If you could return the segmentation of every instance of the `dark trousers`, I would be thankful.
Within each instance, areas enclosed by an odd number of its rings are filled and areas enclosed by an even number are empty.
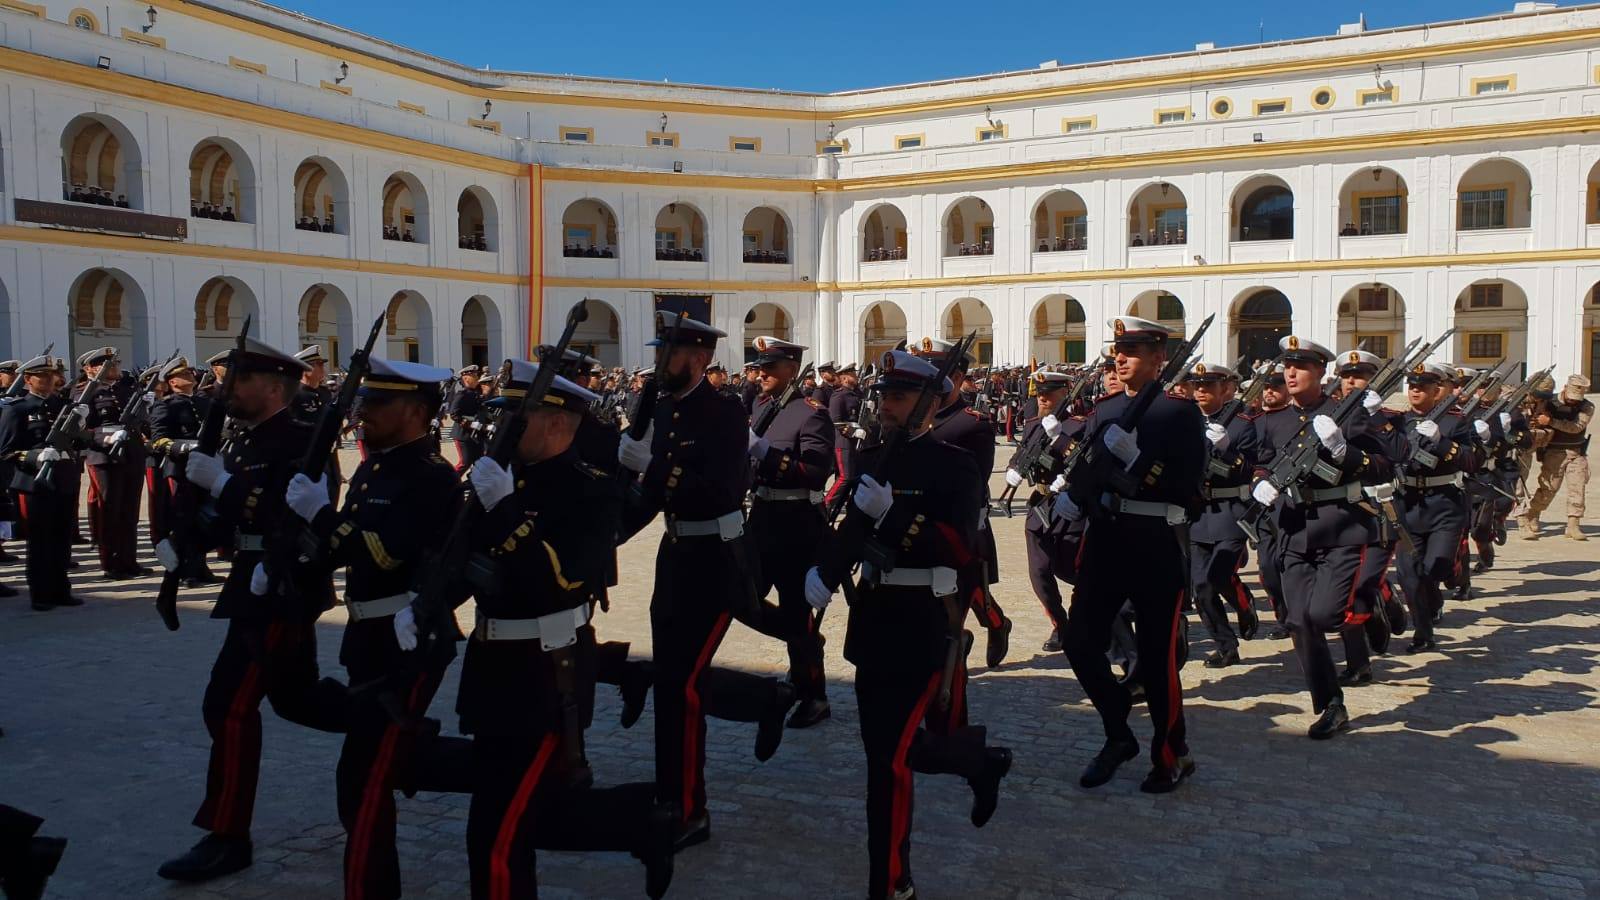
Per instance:
[[[351,703],[348,729],[336,769],[336,787],[339,816],[348,836],[344,856],[345,896],[349,900],[378,900],[401,897],[400,871],[396,845],[396,813],[394,793],[398,786],[414,782],[411,772],[418,736],[413,726],[403,726],[371,696]],[[400,711],[409,719],[418,719],[425,713],[442,680],[442,671],[419,672],[399,692]],[[353,680],[367,680],[352,673]]]
[[[535,849],[633,851],[641,848],[646,837],[655,786],[645,782],[606,788],[569,788],[561,756],[559,733],[522,736],[476,736],[472,742],[473,791],[468,815],[467,834],[471,895],[476,900],[526,900],[537,897]]]
[[[1299,551],[1285,550],[1282,582],[1288,613],[1286,623],[1312,695],[1314,711],[1320,713],[1332,702],[1343,702],[1326,636],[1350,624],[1360,573],[1371,547],[1357,545]]]
[[[760,555],[760,578],[756,586],[757,595],[764,598],[775,588],[778,596],[775,630],[762,625],[762,631],[772,630],[786,642],[789,660],[789,678],[800,701],[827,699],[820,617],[805,599],[804,580],[812,561],[808,550],[823,541],[826,526],[820,510],[801,500],[756,500],[752,505],[746,528]]]
[[[172,486],[159,467],[146,467],[144,471],[146,503],[146,514],[149,537],[152,545],[159,544],[166,536],[172,517],[170,506],[173,500]]]
[[[1239,640],[1226,612],[1229,604],[1241,609],[1249,609],[1252,603],[1248,590],[1237,575],[1246,551],[1243,537],[1212,543],[1196,543],[1191,546],[1190,564],[1195,606],[1218,650],[1224,652],[1237,651]]]
[[[1347,621],[1340,629],[1347,668],[1358,669],[1370,664],[1371,651],[1386,652],[1391,635],[1389,620],[1384,610],[1387,573],[1395,554],[1395,543],[1389,543],[1369,546],[1357,576],[1356,592]]]
[[[197,827],[231,837],[248,837],[252,821],[261,752],[260,702],[265,698],[282,719],[323,731],[340,734],[347,730],[348,715],[345,685],[318,677],[314,622],[231,620],[205,690],[201,711],[212,740],[205,799],[192,821]]]
[[[25,575],[31,598],[36,601],[55,602],[71,594],[66,565],[70,560],[71,507],[68,498],[59,493],[46,491],[17,495],[18,507],[26,527],[26,550]]]
[[[1400,554],[1396,566],[1401,585],[1407,596],[1412,615],[1415,641],[1420,642],[1432,639],[1434,635],[1433,620],[1436,614],[1442,610],[1444,599],[1441,585],[1450,580],[1455,571],[1460,535],[1454,531],[1437,531],[1412,535],[1416,546],[1416,554]]]
[[[939,710],[936,701],[941,675],[939,670],[927,671],[860,665],[855,682],[862,739],[867,761],[867,807],[869,854],[869,898],[891,898],[895,889],[910,881],[910,852],[915,772],[930,774],[955,774],[971,779],[982,773],[985,754],[985,730],[980,726],[950,726],[956,706],[965,704],[953,699],[951,711]]]
[[[1283,572],[1283,550],[1280,536],[1274,531],[1267,531],[1257,549],[1257,558],[1260,582],[1267,596],[1276,620],[1279,624],[1285,623],[1287,618],[1287,606],[1284,599]]]
[[[137,534],[141,483],[139,466],[125,462],[87,466],[91,486],[89,497],[91,521],[97,521],[96,535],[99,559],[102,570],[109,575],[137,568]]]
[[[1029,530],[1025,532],[1025,545],[1027,556],[1027,568],[1030,585],[1054,628],[1058,630],[1064,626],[1067,616],[1058,580],[1068,580],[1062,575],[1058,557],[1062,550],[1063,540],[1049,532]]]
[[[1115,623],[1125,604],[1132,604],[1138,662],[1135,672],[1144,688],[1154,731],[1150,752],[1155,768],[1171,769],[1188,751],[1177,662],[1183,633],[1182,610],[1188,577],[1175,534],[1169,530],[1112,531],[1113,523],[1094,522],[1084,537],[1084,561],[1069,609],[1062,645],[1074,672],[1101,717],[1107,739],[1134,739],[1127,721],[1132,701],[1127,688],[1113,676],[1108,655]]]
[[[979,558],[988,561],[987,568],[975,563],[973,581],[976,586],[968,595],[969,606],[980,625],[989,630],[1000,629],[1005,623],[1004,613],[988,589],[989,583],[997,581],[997,554],[992,530],[984,520],[979,533]]]
[[[454,442],[458,457],[457,471],[465,471],[479,458],[484,454],[484,446],[475,439],[465,440],[457,438]]]

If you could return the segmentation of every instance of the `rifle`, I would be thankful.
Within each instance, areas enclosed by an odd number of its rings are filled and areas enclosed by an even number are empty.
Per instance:
[[[687,313],[681,308],[676,314],[671,327],[662,333],[656,347],[655,362],[650,374],[644,381],[629,415],[628,435],[636,440],[643,440],[653,420],[653,413],[660,396],[659,385],[663,371],[670,357],[671,343],[669,337],[674,337]]]
[[[20,396],[26,390],[26,380],[20,371],[15,376],[13,380],[4,393],[4,398],[12,398]],[[54,342],[50,342],[40,356],[48,357],[53,350],[54,346]]]
[[[1258,369],[1251,379],[1251,384],[1244,394],[1235,398],[1236,402],[1225,412],[1217,424],[1226,429],[1239,414],[1250,407],[1263,393],[1266,386],[1265,372],[1270,372],[1279,360],[1275,359],[1268,362],[1264,370]]]
[[[344,421],[355,401],[363,378],[370,369],[370,353],[385,325],[386,316],[380,316],[374,321],[364,345],[352,353],[345,378],[333,400],[319,408],[310,439],[296,468],[297,472],[313,479],[321,478],[327,470],[329,459],[337,449]],[[287,602],[293,599],[295,565],[310,562],[317,550],[317,539],[298,517],[286,511],[277,526],[277,533],[268,541],[265,567],[269,580],[268,595]]]
[[[1506,365],[1503,361],[1492,370],[1481,370],[1462,388],[1460,396],[1471,398],[1461,412],[1463,419],[1470,421],[1473,413],[1481,402],[1481,395],[1473,396],[1480,386],[1486,386],[1491,381],[1496,382],[1505,374],[1509,374],[1510,368],[1506,368],[1504,374],[1500,370]],[[1421,448],[1421,439],[1416,429],[1412,428],[1407,436],[1410,452],[1405,464],[1415,463],[1426,469],[1438,464],[1437,456]],[[1425,420],[1437,424],[1452,410],[1453,404],[1442,398],[1427,415],[1412,421],[1417,422]]]
[[[1275,458],[1264,479],[1281,493],[1296,485],[1306,476],[1315,472],[1331,482],[1338,477],[1319,457],[1320,441],[1302,438],[1310,424],[1309,419]],[[1413,340],[1401,355],[1391,359],[1369,382],[1367,389],[1385,397],[1403,377],[1409,371],[1443,345],[1455,331],[1452,326],[1426,347],[1414,349],[1421,338]],[[1260,543],[1260,522],[1270,508],[1252,497],[1238,523],[1253,545]],[[1353,391],[1340,402],[1332,416],[1333,421],[1341,426],[1363,407],[1364,392]]]
[[[1532,391],[1534,386],[1554,370],[1554,363],[1525,380],[1517,387],[1498,399],[1492,407],[1479,417],[1485,421],[1495,419],[1501,414],[1519,409],[1526,398]],[[1510,443],[1510,435],[1506,433],[1505,437]]]
[[[69,399],[59,412],[45,440],[45,445],[58,451],[64,455],[76,452],[80,441],[85,440],[86,425],[89,405],[102,388],[109,383],[104,377],[110,366],[102,365],[94,378],[88,381],[81,395],[75,400]],[[40,465],[35,480],[48,486],[53,486],[52,478],[55,460],[47,460]]]
[[[173,500],[176,521],[170,535],[161,541],[166,547],[165,553],[158,545],[158,556],[162,556],[164,566],[169,556],[172,564],[167,566],[155,602],[157,613],[169,631],[177,631],[180,626],[176,608],[177,595],[183,573],[190,570],[196,560],[203,562],[207,547],[204,525],[199,520],[200,499],[185,477],[176,480]],[[195,452],[216,456],[220,447],[227,414],[227,407],[233,392],[237,359],[244,351],[252,317],[247,315],[226,360],[224,373],[220,388],[210,404],[198,435]]]
[[[126,446],[134,437],[142,432],[149,408],[149,387],[159,375],[159,370],[178,356],[180,351],[176,348],[166,361],[146,378],[140,379],[136,384],[136,388],[124,405],[119,421],[118,430],[125,433],[124,437],[111,443],[106,452],[107,457],[113,462],[122,462],[126,455]]]
[[[1108,484],[1122,493],[1132,493],[1133,485],[1130,474],[1117,463],[1112,462],[1113,456],[1097,434],[1084,436],[1075,446],[1064,462],[1061,474],[1066,479],[1068,495],[1080,509],[1087,511],[1094,505]],[[1161,373],[1132,399],[1116,423],[1123,430],[1131,433],[1154,402],[1158,394],[1165,394],[1164,386],[1186,369],[1189,356],[1214,321],[1214,314],[1204,320],[1194,334],[1173,348]]]
[[[455,656],[458,632],[454,612],[473,589],[463,575],[471,566],[472,534],[486,512],[467,478],[452,524],[435,552],[420,566],[412,606],[418,630],[418,645],[407,666],[366,686],[351,686],[354,693],[385,685],[408,684],[420,671],[443,670]],[[587,318],[587,305],[579,303],[569,311],[562,336],[548,356],[541,353],[539,367],[531,385],[515,406],[506,405],[485,456],[501,466],[510,467],[528,415],[539,406],[556,376],[563,355],[579,325]],[[563,749],[569,762],[582,767],[582,723],[575,720],[578,708],[563,692]],[[571,658],[557,659],[558,690],[563,668],[570,674]],[[511,363],[508,359],[501,368],[501,375],[509,380]]]
[[[1042,427],[1022,445],[1017,458],[1018,464],[1012,468],[1031,480],[1033,470],[1045,456],[1053,440]],[[1080,377],[1074,384],[1072,389],[1057,408],[1059,419],[1068,415],[1092,378],[1092,373]],[[996,502],[1008,518],[1013,515],[1012,504],[1019,488],[1008,485]]]
[[[814,370],[814,365],[808,362],[795,378],[791,381],[774,401],[766,405],[751,427],[755,434],[760,436],[765,434],[783,408],[797,396],[804,381]]]

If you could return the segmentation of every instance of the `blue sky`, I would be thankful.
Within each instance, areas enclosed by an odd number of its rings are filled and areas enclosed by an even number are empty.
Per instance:
[[[307,15],[475,67],[806,91],[834,91],[1028,68],[1050,59],[1071,63],[1189,50],[1198,42],[1213,41],[1219,46],[1327,35],[1366,12],[1369,27],[1376,28],[1510,12],[1515,0],[1450,0],[1291,2],[1256,0],[1146,0],[1142,2],[973,2],[969,0],[923,0],[919,2],[819,2],[803,0],[700,0],[684,4],[619,0],[516,3],[505,0],[418,3],[387,0],[274,0]]]

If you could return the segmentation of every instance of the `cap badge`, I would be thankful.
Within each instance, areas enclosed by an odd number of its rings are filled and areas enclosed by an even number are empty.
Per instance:
[[[1123,337],[1127,331],[1125,324],[1122,319],[1118,318],[1118,319],[1113,320],[1113,331],[1115,336],[1119,338]]]
[[[766,352],[767,348],[767,342],[764,337],[757,337],[754,342],[755,349],[759,352]]]
[[[1348,362],[1351,364],[1358,364],[1360,361],[1360,357],[1358,351],[1351,351],[1348,357]]]
[[[933,351],[933,343],[931,337],[927,337],[925,336],[922,341],[922,349],[925,353]]]
[[[1298,337],[1293,335],[1287,336],[1287,348],[1292,351],[1300,350],[1300,343]]]

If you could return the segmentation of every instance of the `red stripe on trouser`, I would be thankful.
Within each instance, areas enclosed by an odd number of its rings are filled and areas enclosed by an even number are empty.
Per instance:
[[[907,761],[910,744],[925,715],[928,706],[938,688],[941,674],[936,672],[930,679],[919,700],[908,717],[897,745],[891,766],[893,772],[891,811],[891,824],[888,848],[888,886],[891,891],[897,886],[904,868],[901,851],[910,828],[910,811],[913,777]]]
[[[1176,648],[1180,637],[1184,602],[1186,591],[1181,588],[1178,592],[1173,619],[1168,654],[1165,662],[1169,670],[1165,739],[1161,748],[1161,757],[1164,766],[1170,769],[1176,765],[1177,759],[1172,746],[1172,734],[1181,713],[1181,684],[1178,673]]]
[[[1241,612],[1247,612],[1252,609],[1248,591],[1238,573],[1242,570],[1245,560],[1245,553],[1241,552],[1236,559],[1235,571],[1231,576],[1235,594],[1235,607]]]
[[[551,733],[543,738],[533,761],[521,780],[502,821],[492,851],[490,863],[490,900],[507,900],[511,892],[511,876],[508,860],[510,851],[518,830],[519,821],[523,816],[555,747],[558,735]]]
[[[828,504],[832,503],[836,494],[841,488],[846,479],[843,452],[842,448],[835,447],[834,456],[836,464],[836,477],[825,497],[824,502]]]
[[[965,691],[967,679],[966,667],[963,660],[953,674],[952,683],[952,691],[946,725],[946,734],[950,734],[963,725],[964,715]]]
[[[243,749],[242,727],[244,717],[261,702],[262,694],[258,686],[262,673],[262,665],[253,659],[247,665],[246,671],[227,713],[223,726],[225,746],[223,750],[223,776],[217,808],[212,824],[213,832],[237,836],[239,830],[233,818],[237,815],[236,804]],[[276,623],[269,626],[265,640],[265,652],[270,653],[276,644],[283,625]]]
[[[385,728],[378,752],[370,768],[355,826],[348,839],[351,844],[351,852],[346,874],[346,900],[358,900],[364,896],[366,870],[376,817],[385,794],[391,792],[390,770],[401,732],[398,724],[392,723]],[[406,705],[407,712],[415,710],[427,676],[419,675],[413,686]]]
[[[731,613],[725,612],[718,615],[685,683],[685,712],[684,716],[682,773],[683,789],[681,813],[685,822],[699,811],[695,802],[701,775],[699,752],[700,731],[703,723],[703,715],[698,689],[698,678],[707,666],[730,623]]]
[[[1345,625],[1356,625],[1364,623],[1370,617],[1370,613],[1358,615],[1353,612],[1353,601],[1361,582],[1361,575],[1368,546],[1362,544],[1358,557],[1358,561],[1351,582],[1351,586],[1343,605],[1344,611],[1343,621]]]
[[[1082,562],[1087,544],[1087,531],[1085,531],[1079,542],[1079,546],[1074,561],[1074,570],[1081,571]]]

